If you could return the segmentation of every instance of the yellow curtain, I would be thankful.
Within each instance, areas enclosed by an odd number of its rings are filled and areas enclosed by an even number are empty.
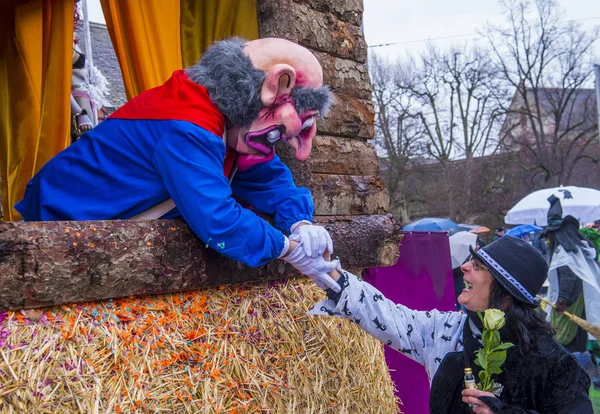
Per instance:
[[[4,209],[5,221],[22,219],[12,206],[23,197],[27,181],[51,158],[66,147],[69,143],[71,70],[73,31],[73,0],[32,0],[19,5],[9,2],[0,16],[0,170],[2,181],[2,201]]]
[[[181,42],[183,61],[183,66],[187,67],[195,63],[207,47],[214,41],[233,36],[238,36],[249,40],[258,39],[258,28],[256,6],[256,0],[181,0]]]
[[[101,4],[113,45],[122,71],[126,94],[129,99],[144,91],[164,83],[174,71],[182,67],[181,51],[179,27],[180,11],[179,0],[101,0]]]

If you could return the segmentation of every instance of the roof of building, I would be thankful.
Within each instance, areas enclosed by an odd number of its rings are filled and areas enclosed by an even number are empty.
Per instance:
[[[561,129],[582,128],[588,128],[593,127],[596,123],[596,93],[594,89],[581,89],[576,91],[567,89],[542,89],[540,96],[540,104],[553,123],[556,123],[556,116],[561,114],[560,125]]]
[[[583,129],[588,129],[595,126],[597,121],[596,116],[596,93],[594,89],[581,89],[539,88],[537,91],[541,109],[549,121],[557,124],[557,117],[560,116],[559,124],[562,130]],[[517,90],[510,107],[518,105],[521,107],[513,108],[514,111],[519,112],[523,106],[519,93]],[[528,95],[533,100],[534,90],[528,89]]]

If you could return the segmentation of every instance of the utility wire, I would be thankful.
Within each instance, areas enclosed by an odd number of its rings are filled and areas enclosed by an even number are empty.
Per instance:
[[[449,36],[445,36],[433,38],[427,38],[405,41],[380,44],[372,45],[368,46],[369,48],[386,47],[386,46],[399,45],[415,43],[427,41],[433,41],[464,37],[469,37],[478,35],[481,33],[468,33],[470,34],[453,35]],[[565,23],[571,23],[590,20],[600,19],[600,16],[592,17],[566,21]]]

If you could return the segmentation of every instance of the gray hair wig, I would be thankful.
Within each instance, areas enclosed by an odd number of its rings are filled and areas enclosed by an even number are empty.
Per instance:
[[[210,97],[220,111],[236,126],[249,126],[258,116],[260,111],[263,107],[261,100],[261,89],[265,76],[264,72],[254,67],[249,57],[244,54],[243,49],[246,41],[236,37],[217,42],[208,49],[197,63],[186,69],[186,73],[192,81],[205,87],[208,91]]]
[[[297,112],[300,114],[307,110],[318,109],[322,118],[329,110],[332,100],[332,94],[327,86],[323,86],[317,89],[305,88],[293,88],[291,94]]]
[[[208,49],[197,63],[186,69],[186,73],[192,81],[205,87],[208,91],[210,98],[221,112],[236,126],[249,126],[258,116],[263,106],[261,99],[261,89],[266,76],[264,72],[254,67],[250,58],[244,54],[243,50],[246,40],[235,37],[217,42]],[[291,93],[297,112],[301,114],[308,109],[319,109],[321,117],[328,111],[332,100],[332,95],[327,85],[317,89],[305,88],[293,88]]]

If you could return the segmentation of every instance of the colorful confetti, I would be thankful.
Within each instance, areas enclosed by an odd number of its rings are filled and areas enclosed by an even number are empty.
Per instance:
[[[102,302],[65,305],[44,310],[0,313],[0,412],[113,412],[260,413],[321,412],[352,413],[357,412],[398,413],[394,389],[384,361],[382,345],[347,320],[305,316],[308,307],[324,296],[322,291],[302,278],[292,281],[251,285],[228,286],[169,295],[112,300]]]

